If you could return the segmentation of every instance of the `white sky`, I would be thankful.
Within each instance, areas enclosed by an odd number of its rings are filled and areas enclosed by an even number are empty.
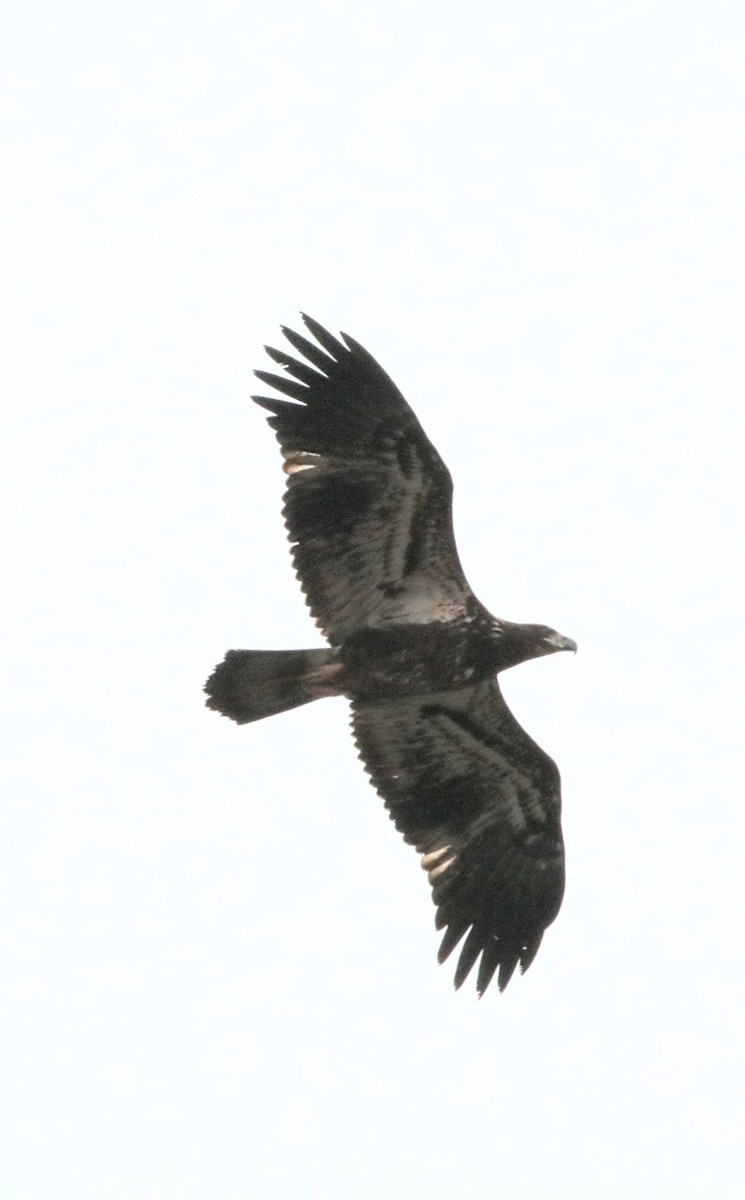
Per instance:
[[[0,1194],[10,1200],[233,1200],[253,1196],[431,1200],[739,1197],[745,1194],[743,1075],[743,597],[742,531],[745,23],[737,3],[391,3],[176,3],[16,5],[1,36],[3,313],[10,433],[2,476],[5,514],[3,895],[3,1143]],[[432,904],[414,852],[400,841],[356,760],[343,701],[325,702],[243,730],[202,709],[201,683],[228,647],[319,644],[293,578],[279,513],[282,479],[276,442],[249,398],[262,350],[301,309],[358,337],[398,382],[454,473],[459,551],[474,589],[497,615],[547,623],[578,639],[581,653],[526,665],[504,679],[516,715],[562,767],[568,864],[567,899],[529,974],[477,1001],[472,980],[455,995],[450,964],[438,970]]]

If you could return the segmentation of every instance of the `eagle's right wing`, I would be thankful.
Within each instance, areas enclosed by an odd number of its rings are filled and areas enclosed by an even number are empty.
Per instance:
[[[291,399],[252,397],[273,415],[268,419],[280,443],[289,481],[284,500],[284,514],[297,573],[315,619],[332,644],[341,644],[354,630],[367,625],[455,619],[464,615],[471,595],[456,551],[452,522],[452,484],[450,474],[399,390],[367,351],[346,334],[342,343],[311,318],[302,318],[322,348],[292,330],[283,329],[286,339],[308,362],[268,347],[266,353],[288,373],[284,376],[257,371],[258,378]]]
[[[558,914],[564,890],[564,855],[560,821],[560,778],[555,764],[528,736],[508,710],[495,679],[459,691],[380,702],[353,702],[353,728],[359,751],[374,784],[406,840],[416,846],[433,889],[437,929],[446,929],[438,957],[442,963],[468,931],[454,976],[458,988],[480,955],[477,990],[482,994],[497,969],[500,991],[506,986],[516,966],[527,969],[538,950],[544,931]]]

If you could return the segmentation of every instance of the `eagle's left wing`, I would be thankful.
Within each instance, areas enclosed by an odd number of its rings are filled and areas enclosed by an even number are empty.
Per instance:
[[[500,991],[506,986],[518,962],[524,972],[535,957],[545,930],[559,912],[564,888],[564,856],[560,820],[560,778],[555,764],[524,732],[507,707],[495,679],[459,691],[373,703],[353,702],[353,727],[361,758],[399,829],[418,850],[433,889],[437,929],[446,929],[438,957],[442,963],[469,929],[456,969],[455,984],[459,987],[481,954],[477,988],[481,995],[497,970]]]
[[[361,626],[454,620],[465,615],[472,597],[456,551],[452,522],[452,482],[448,470],[397,387],[370,354],[348,334],[340,341],[307,315],[304,322],[319,344],[289,329],[282,329],[289,343],[306,361],[267,346],[267,354],[287,372],[284,376],[257,370],[257,377],[290,399],[256,396],[252,398],[268,412],[282,450],[288,482],[284,498],[284,513],[297,574],[315,619],[332,644],[339,645]]]

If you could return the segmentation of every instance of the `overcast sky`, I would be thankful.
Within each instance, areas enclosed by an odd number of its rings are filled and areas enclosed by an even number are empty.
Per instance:
[[[392,3],[178,3],[15,5],[1,36],[3,327],[9,434],[4,437],[4,591],[2,915],[3,1142],[0,1193],[9,1200],[183,1200],[304,1197],[412,1200],[551,1200],[735,1198],[745,1194],[743,882],[743,442],[745,214],[743,15],[737,3]],[[458,546],[473,589],[501,617],[549,624],[578,640],[580,653],[526,664],[503,679],[515,715],[562,768],[568,865],[566,900],[529,973],[477,1000],[472,979],[456,995],[450,965],[437,968],[434,911],[415,853],[400,840],[355,757],[345,701],[334,699],[243,729],[203,709],[202,683],[227,648],[320,645],[292,572],[280,516],[282,481],[278,448],[251,396],[252,371],[302,309],[363,341],[398,383],[453,472]]]

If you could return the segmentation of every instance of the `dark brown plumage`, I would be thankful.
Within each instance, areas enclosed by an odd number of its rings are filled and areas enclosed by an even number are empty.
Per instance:
[[[437,928],[444,931],[438,959],[443,962],[465,936],[454,978],[458,988],[480,957],[476,989],[482,994],[496,972],[502,990],[518,965],[527,970],[561,904],[564,884],[564,854],[560,823],[560,781],[556,765],[524,732],[505,705],[496,674],[527,659],[577,647],[548,627],[516,624],[493,617],[474,596],[464,576],[456,550],[452,524],[452,484],[449,472],[398,389],[366,350],[346,334],[340,342],[314,320],[302,318],[318,344],[286,328],[286,340],[306,361],[269,347],[266,352],[286,373],[255,372],[259,379],[287,398],[256,396],[279,440],[288,481],[283,508],[297,574],[316,622],[330,643],[330,649],[299,651],[230,651],[205,685],[209,706],[244,724],[328,695],[345,695],[351,700],[354,735],[364,764],[401,834],[417,848],[432,886]]]

